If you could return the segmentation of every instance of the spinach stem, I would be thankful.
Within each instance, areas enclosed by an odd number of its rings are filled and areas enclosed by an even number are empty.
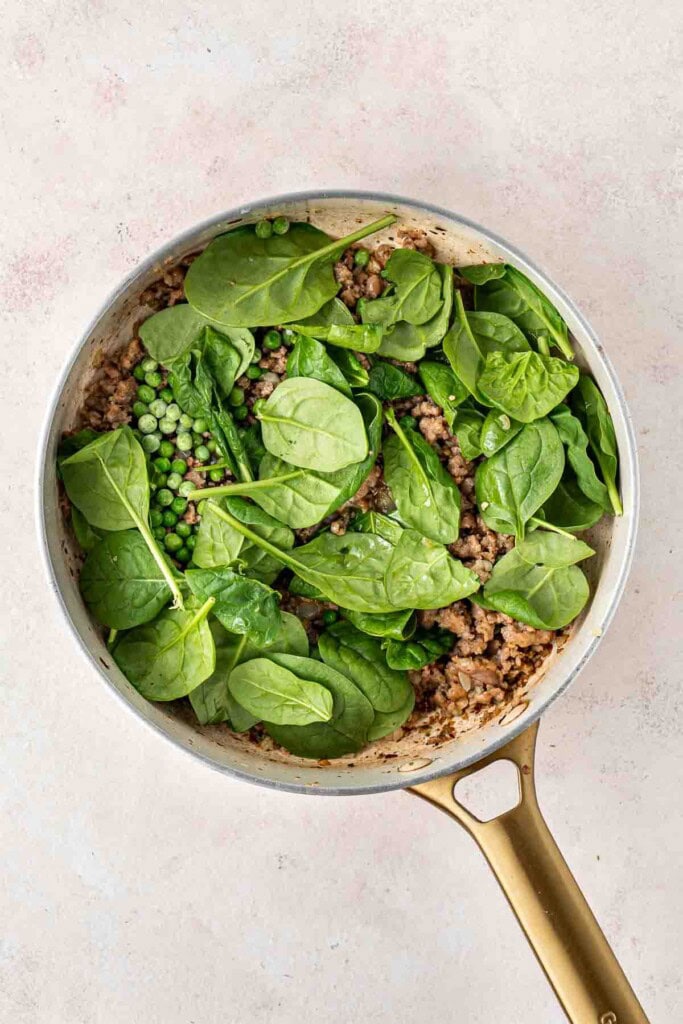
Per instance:
[[[111,650],[116,640],[118,633],[118,629],[110,628],[106,643],[109,650]]]
[[[613,480],[608,479],[606,485],[608,493],[615,515],[619,516],[623,515],[623,508],[616,484]]]
[[[161,551],[148,526],[131,508],[129,510],[153,557],[171,591],[173,598],[172,608],[184,609],[184,605],[181,592],[172,570]]]
[[[534,516],[528,521],[532,525],[561,535],[573,540],[577,539],[575,535],[540,518]]]
[[[544,335],[539,335],[536,340],[537,344],[538,351],[541,355],[548,356],[550,355],[550,348],[547,339]]]
[[[187,500],[200,501],[206,498],[220,498],[232,495],[245,495],[250,496],[254,490],[266,490],[278,485],[285,481],[297,478],[303,474],[300,469],[277,477],[254,481],[222,485],[214,488],[203,488],[190,492]]]
[[[273,545],[268,541],[251,530],[225,510],[214,502],[210,501],[211,508],[216,514],[250,541],[270,554],[298,574],[303,566],[287,552]],[[213,492],[220,490],[220,488],[214,488]],[[204,493],[213,493],[211,489]]]

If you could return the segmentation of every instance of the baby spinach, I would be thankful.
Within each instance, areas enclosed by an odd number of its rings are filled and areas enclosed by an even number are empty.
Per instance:
[[[122,427],[117,430],[105,433],[63,461],[61,465],[62,476],[69,499],[94,528],[109,531],[127,530],[133,527],[139,531],[171,593],[175,607],[182,607],[182,595],[169,565],[151,533],[148,523],[149,505],[149,484],[145,454],[129,427]]]
[[[607,489],[597,475],[595,468],[588,452],[589,441],[580,420],[572,414],[569,408],[564,404],[557,407],[550,417],[557,430],[561,440],[566,447],[567,460],[574,471],[579,488],[591,501],[601,506],[604,511],[610,511],[612,507]]]
[[[422,361],[419,365],[418,370],[427,393],[432,400],[441,408],[447,424],[452,429],[458,408],[467,398],[469,393],[465,386],[454,373],[450,366],[438,362]]]
[[[97,530],[90,525],[85,517],[76,506],[72,506],[70,518],[74,535],[79,545],[84,552],[89,552],[96,546],[102,537],[107,535],[105,531],[101,531]]]
[[[584,573],[574,564],[555,566],[531,563],[525,560],[516,547],[496,563],[490,578],[484,587],[483,595],[488,607],[492,607],[520,621],[539,629],[560,629],[573,620],[581,611],[589,597],[589,587]],[[575,540],[567,543],[576,544],[582,543]],[[546,533],[545,537],[558,537]]]
[[[344,302],[339,297],[334,297],[328,301],[316,312],[300,321],[300,326],[309,327],[328,327],[332,325],[351,326],[355,324],[354,318],[351,312]]]
[[[177,360],[183,357],[193,348],[202,347],[202,338],[206,341],[205,329],[217,327],[222,336],[226,336],[237,356],[234,371],[235,378],[244,373],[254,354],[255,344],[252,332],[244,328],[234,328],[214,323],[187,304],[176,304],[153,315],[140,326],[139,335],[149,355],[168,368]]]
[[[410,609],[380,614],[365,613],[345,610],[344,615],[347,620],[360,631],[374,637],[386,637],[397,640],[402,640],[412,635],[415,630],[416,618],[414,612]]]
[[[494,263],[490,264],[471,265],[457,268],[457,273],[473,284],[480,285],[492,280],[496,280],[505,276],[506,270],[506,265],[502,263]]]
[[[203,511],[193,555],[193,563],[201,568],[213,568],[232,564],[238,560],[245,575],[270,585],[282,569],[282,564],[255,546],[245,541],[243,537],[216,514],[211,505],[207,505]],[[227,497],[222,504],[242,522],[253,527],[258,534],[286,549],[294,547],[294,535],[291,530],[259,507],[239,497]]]
[[[266,723],[266,730],[275,741],[296,756],[311,758],[334,758],[358,751],[368,741],[368,731],[373,724],[374,714],[371,704],[356,685],[345,676],[320,661],[286,654],[275,654],[270,657],[274,663],[296,674],[318,683],[329,691],[333,702],[332,718],[326,722],[318,722],[303,726],[285,726]]]
[[[286,612],[282,612],[280,629],[273,642],[267,645],[255,644],[245,635],[237,635],[227,632],[217,620],[211,620],[210,625],[216,651],[216,661],[214,673],[189,694],[189,699],[201,725],[229,721],[232,729],[238,732],[246,731],[260,719],[251,715],[236,702],[229,692],[228,682],[231,671],[237,664],[248,661],[263,654],[269,657],[275,653],[289,653],[307,657],[309,652],[307,635],[299,619]]]
[[[486,357],[493,353],[509,354],[529,351],[529,345],[523,334],[509,318],[493,313],[474,313],[465,311],[462,296],[459,290],[456,294],[456,319],[444,339],[443,350],[455,374],[475,399],[485,405],[490,404],[479,388],[479,379],[484,369]]]
[[[591,378],[581,375],[577,389],[572,396],[574,410],[582,422],[601,471],[615,515],[624,514],[617,485],[618,465],[618,450],[613,422],[605,401],[596,384]]]
[[[203,602],[212,596],[215,600],[213,612],[224,627],[231,632],[246,635],[256,643],[267,644],[273,642],[281,627],[281,617],[279,607],[279,594],[265,584],[242,575],[227,566],[211,569],[187,569],[185,579],[194,595]]]
[[[475,478],[476,497],[481,516],[488,527],[496,532],[514,534],[519,538],[523,537],[526,524],[554,492],[561,479],[564,467],[564,450],[556,429],[547,418],[528,424],[502,449],[477,467]]]
[[[170,600],[171,593],[166,580],[140,533],[134,529],[108,534],[96,543],[86,559],[82,569],[79,582],[81,593],[89,609],[98,621],[113,629],[128,629],[153,619]]]
[[[487,355],[484,366],[477,380],[477,386],[487,403],[496,406],[518,421],[527,423],[544,417],[561,402],[578,381],[579,373],[577,368],[561,359],[529,351],[511,353],[493,352]]]
[[[542,292],[522,273],[510,265],[505,265],[505,275],[497,279],[489,279],[475,288],[475,307],[477,311],[497,312],[511,318],[529,336],[539,342],[557,346],[566,359],[573,360],[573,351],[569,340],[567,326],[557,310]]]
[[[532,531],[522,540],[517,543],[515,547],[518,553],[526,562],[556,568],[572,565],[594,555],[595,551],[584,542],[576,538],[548,532],[542,529]]]
[[[451,428],[457,439],[463,457],[468,460],[472,460],[481,455],[483,450],[481,440],[482,432],[485,421],[485,413],[469,400],[461,405],[456,411],[455,419]]]
[[[394,434],[386,439],[383,446],[384,474],[403,521],[427,537],[445,544],[452,543],[458,538],[460,510],[460,492],[454,481],[444,468],[434,448],[416,430],[405,430],[399,425],[392,409],[388,409],[385,414],[388,423]]]
[[[282,381],[257,414],[262,426],[263,443],[270,453],[292,465],[307,469],[332,472],[362,461],[368,455],[368,441],[361,412],[353,402],[328,385],[310,378],[294,378]]]
[[[404,361],[419,361],[424,355],[426,350],[439,344],[443,339],[448,329],[453,302],[453,275],[451,267],[441,264],[436,264],[441,279],[442,303],[434,315],[423,324],[413,324],[403,320],[384,328],[384,335],[377,353],[386,358],[394,358]]]
[[[379,349],[383,335],[382,325],[360,324],[351,324],[309,325],[303,323],[288,325],[290,329],[303,335],[312,337],[337,347],[370,354],[375,352]]]
[[[367,387],[369,380],[369,373],[354,354],[348,350],[340,349],[332,349],[328,354],[340,370],[351,387],[362,388]]]
[[[314,338],[299,334],[296,339],[287,360],[287,378],[307,377],[313,378],[335,388],[351,399],[352,391],[343,373],[327,352],[324,346]]]
[[[442,302],[442,281],[440,273],[431,259],[415,250],[405,249],[396,249],[392,253],[384,268],[384,277],[395,286],[390,293],[372,301],[360,303],[360,312],[363,323],[390,325],[402,320],[414,325],[422,324],[430,320],[438,311]]]
[[[370,369],[368,389],[382,400],[394,400],[418,396],[422,393],[422,389],[413,376],[402,369],[388,362],[379,361]]]
[[[487,415],[482,426],[480,438],[482,453],[489,457],[497,452],[518,434],[524,425],[499,410],[491,410]]]
[[[538,516],[558,527],[571,532],[577,532],[587,529],[599,521],[604,512],[604,508],[588,499],[579,487],[575,477],[571,470],[566,470],[557,488],[539,511]]]
[[[433,662],[452,649],[454,641],[453,633],[445,631],[427,631],[423,630],[407,641],[402,641],[390,638],[385,640],[382,645],[388,666],[393,669],[402,670],[417,670]]]
[[[375,612],[393,611],[397,606],[388,599],[384,582],[384,574],[392,552],[391,545],[378,536],[350,533],[340,536],[329,533],[322,534],[310,542],[289,552],[279,548],[260,537],[226,511],[216,506],[217,513],[251,541],[282,562],[303,580],[318,588],[330,601],[352,610]]]
[[[315,313],[336,294],[338,286],[331,266],[339,254],[352,243],[395,222],[395,215],[388,215],[340,239],[334,240],[308,223],[293,223],[285,235],[273,234],[267,238],[259,238],[252,225],[240,227],[214,239],[190,267],[185,282],[186,296],[191,305],[206,316],[220,323],[240,327],[267,326],[298,321]]]
[[[396,519],[372,509],[355,515],[350,525],[350,529],[356,532],[374,534],[381,537],[392,545],[397,543],[402,533],[402,527]]]
[[[303,726],[311,723],[330,721],[333,713],[333,698],[325,687],[311,679],[298,675],[267,657],[258,657],[235,666],[230,674],[228,685],[231,694],[238,703],[252,715],[270,723],[282,725]]]
[[[63,437],[59,444],[57,454],[57,465],[61,477],[61,463],[66,459],[102,436],[100,433],[90,428],[84,428],[72,434],[67,435]]]
[[[444,607],[473,593],[479,588],[479,579],[474,573],[450,555],[446,547],[422,536],[414,530],[403,531],[392,553],[385,577],[386,591],[389,601],[397,608],[433,609]]]
[[[156,619],[123,634],[113,649],[114,660],[127,678],[144,698],[155,701],[169,701],[185,696],[212,674],[215,667],[215,649],[207,617],[215,602],[211,596],[200,606],[193,600],[189,600],[185,609],[164,609]]]
[[[363,634],[348,624],[341,622],[329,628],[319,639],[319,651],[324,662],[353,681],[370,702],[375,713],[373,722],[368,731],[368,740],[375,740],[392,732],[403,724],[413,710],[415,695],[406,673],[393,670],[388,667],[379,642]]]

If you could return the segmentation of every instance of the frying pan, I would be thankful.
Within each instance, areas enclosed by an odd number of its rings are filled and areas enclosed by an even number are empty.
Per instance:
[[[615,612],[630,566],[637,524],[638,478],[633,430],[619,383],[598,339],[575,305],[543,272],[511,245],[464,217],[435,206],[385,194],[331,191],[289,194],[230,210],[186,232],[145,261],[109,298],[76,347],[56,385],[42,438],[38,469],[37,510],[41,542],[49,580],[79,646],[111,691],[134,713],[164,737],[217,770],[255,784],[302,794],[354,795],[406,788],[435,805],[461,823],[482,849],[569,1019],[576,1024],[636,1024],[647,1019],[540,814],[534,784],[534,752],[539,716],[569,686],[595,650]],[[308,220],[338,238],[388,212],[395,212],[400,220],[372,241],[392,240],[397,227],[420,228],[429,233],[440,259],[459,265],[502,259],[515,265],[542,289],[563,315],[574,337],[578,364],[589,369],[605,396],[614,421],[619,450],[624,516],[599,523],[590,539],[598,554],[591,561],[592,599],[563,650],[550,658],[544,669],[505,706],[457,721],[455,737],[441,743],[436,736],[408,734],[398,740],[387,738],[354,757],[320,766],[275,750],[264,751],[220,726],[199,727],[182,704],[150,704],[135,691],[113,662],[100,633],[87,614],[77,588],[79,556],[59,509],[55,459],[60,434],[76,425],[78,410],[102,355],[117,350],[133,336],[135,323],[151,311],[140,305],[140,293],[164,271],[226,229],[281,213],[293,220]],[[512,762],[518,770],[519,803],[493,820],[481,822],[456,799],[453,788],[460,779],[497,760]]]

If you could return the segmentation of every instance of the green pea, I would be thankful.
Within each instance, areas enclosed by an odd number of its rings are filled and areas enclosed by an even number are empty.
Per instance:
[[[174,455],[175,450],[175,446],[172,442],[166,441],[162,441],[159,449],[160,455],[164,457],[169,458]]]
[[[145,372],[140,363],[134,367],[133,372],[133,376],[136,380],[140,382],[144,381]]]
[[[181,413],[180,407],[176,404],[178,403],[173,403],[168,404],[165,413],[166,418],[175,422],[176,422],[180,419]]]
[[[137,426],[141,433],[146,434],[150,434],[157,430],[158,422],[156,417],[148,413],[140,417],[138,420]]]
[[[192,431],[193,448],[204,443],[204,440],[202,435]]]
[[[187,471],[187,464],[185,460],[179,458],[175,458],[170,465],[170,470],[174,473],[180,474],[182,477]]]
[[[191,550],[184,544],[181,548],[176,551],[175,556],[178,561],[183,563],[189,562],[192,556]]]
[[[171,435],[175,433],[177,425],[174,421],[165,416],[159,420],[159,429],[163,435]]]
[[[168,457],[161,456],[156,458],[153,462],[154,468],[161,473],[167,473],[172,469],[172,465]]]
[[[155,432],[144,436],[141,440],[142,449],[149,454],[152,454],[159,449],[161,442],[161,435],[157,432]]]
[[[228,401],[230,405],[236,407],[242,405],[245,401],[245,393],[243,389],[237,386],[233,387],[228,396]]]
[[[263,344],[265,348],[272,351],[276,350],[281,347],[282,341],[281,336],[279,332],[273,329],[267,331],[263,339]]]
[[[338,613],[332,610],[328,610],[323,613],[322,618],[324,625],[330,625],[336,622],[338,618]]]
[[[258,348],[255,348],[254,353],[250,361],[253,364],[257,364],[262,357],[262,350]]]
[[[193,421],[192,429],[197,433],[202,434],[209,430],[208,423],[204,419],[198,418]]]
[[[171,506],[174,500],[174,496],[172,492],[166,488],[162,488],[157,493],[155,497],[156,503],[162,507]]]
[[[184,452],[188,452],[193,448],[192,435],[187,432],[181,432],[177,434],[176,442],[178,450]]]
[[[162,380],[161,374],[156,371],[151,372],[145,372],[145,384],[155,389],[160,387]]]
[[[273,227],[270,221],[266,219],[263,219],[255,224],[255,232],[257,236],[262,239],[265,239],[270,237],[272,233]]]
[[[178,422],[179,428],[185,431],[191,430],[194,420],[193,418],[183,412],[179,417]]]
[[[167,534],[164,539],[164,544],[167,550],[171,552],[177,552],[183,545],[183,540],[176,534],[172,532]]]
[[[175,527],[175,532],[183,538],[188,538],[192,533],[192,528],[190,524],[184,521],[179,521]]]
[[[246,404],[238,407],[233,410],[233,416],[236,421],[240,422],[244,420],[248,417],[249,413],[248,406],[247,408]]]
[[[182,475],[173,472],[168,475],[167,480],[167,486],[172,490],[176,491],[182,482]]]
[[[149,411],[159,419],[164,417],[167,411],[167,403],[160,399],[155,399],[151,404],[150,402]]]
[[[171,507],[174,512],[180,516],[186,511],[188,503],[186,498],[180,497],[174,497]]]
[[[141,384],[137,389],[137,399],[140,401],[148,404],[155,400],[156,396],[154,389],[146,384]]]
[[[153,528],[161,526],[163,523],[163,514],[160,509],[151,509],[149,517],[150,523]]]
[[[140,364],[145,373],[152,372],[157,370],[159,365],[158,362],[151,357],[147,357],[142,360],[141,364]]]
[[[193,551],[196,545],[196,536],[193,534],[187,538],[185,542],[185,546],[191,551]]]
[[[132,407],[132,411],[135,417],[139,418],[149,412],[149,406],[145,403],[140,401],[136,401]]]
[[[162,525],[153,529],[152,533],[156,540],[162,541],[165,539],[166,533],[165,529]]]
[[[162,517],[163,525],[168,528],[174,528],[178,522],[178,517],[172,510],[168,509],[162,513]]]
[[[200,443],[194,450],[194,455],[196,459],[203,463],[209,460],[211,454],[207,446]]]
[[[201,500],[197,506],[197,513],[201,516],[205,513],[206,509],[206,500]]]
[[[354,261],[355,265],[359,267],[363,267],[367,266],[370,258],[370,254],[367,249],[360,248],[355,251],[354,256]]]
[[[157,489],[166,487],[167,475],[162,473],[156,473],[152,481],[153,486]]]
[[[250,365],[246,370],[246,375],[248,379],[253,380],[258,380],[262,376],[262,372],[261,368],[255,365]]]
[[[254,403],[252,407],[252,411],[254,415],[259,416],[266,404],[266,400],[262,398],[258,398]]]
[[[167,387],[162,389],[159,393],[159,397],[168,403],[172,403],[174,398],[172,390]]]
[[[195,484],[189,480],[184,480],[178,488],[178,492],[179,496],[187,498],[192,491],[197,489]]]
[[[210,439],[206,441],[206,446],[211,453],[215,453],[218,448],[217,441]]]
[[[272,229],[275,234],[280,235],[286,234],[289,229],[289,220],[283,216],[277,216],[272,223]]]
[[[224,470],[211,470],[208,475],[211,482],[217,483],[222,481],[224,476]]]

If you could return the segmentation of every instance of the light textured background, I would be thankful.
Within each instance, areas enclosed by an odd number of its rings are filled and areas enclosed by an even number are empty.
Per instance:
[[[389,3],[171,1],[160,4],[74,0],[22,4],[1,2],[2,177],[0,286],[3,471],[3,646],[0,899],[0,1019],[15,1024],[189,1024],[330,1021],[560,1024],[564,1019],[487,868],[466,835],[427,805],[401,794],[351,799],[306,799],[249,788],[212,773],[161,741],[118,706],[76,652],[45,584],[33,537],[33,467],[38,431],[52,383],[81,330],[108,292],[153,247],[215,211],[259,196],[309,187],[374,187],[444,204],[493,228],[538,260],[579,303],[599,331],[627,390],[641,446],[644,500],[638,559],[616,621],[589,668],[543,722],[540,737],[540,792],[546,816],[654,1022],[680,1020],[683,856],[680,570],[680,347],[676,349],[674,305],[682,271],[676,167],[681,24],[676,2],[532,0],[524,4],[393,0]]]

